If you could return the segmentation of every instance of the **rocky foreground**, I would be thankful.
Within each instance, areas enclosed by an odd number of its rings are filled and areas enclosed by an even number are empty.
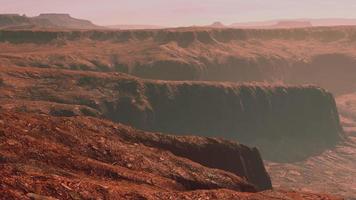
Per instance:
[[[183,144],[190,148],[190,143],[197,143],[198,147],[204,150],[208,146],[219,144],[227,149],[233,146],[237,149],[236,157],[240,157],[247,171],[254,170],[249,165],[253,157],[247,157],[241,152],[246,151],[252,152],[256,150],[231,142],[211,138],[166,136],[156,133],[145,133],[123,125],[88,117],[52,117],[44,115],[6,112],[2,111],[0,117],[0,189],[1,199],[257,199],[287,199],[314,199],[333,200],[338,198],[325,195],[287,191],[270,191],[258,192],[258,187],[248,182],[249,176],[242,177],[226,171],[206,167],[184,157],[177,156],[175,150],[168,150],[160,145],[177,142],[177,148],[184,149]],[[148,137],[152,138],[149,144],[141,142]],[[250,171],[254,173],[261,173],[261,171]],[[221,156],[225,156],[223,150]]]

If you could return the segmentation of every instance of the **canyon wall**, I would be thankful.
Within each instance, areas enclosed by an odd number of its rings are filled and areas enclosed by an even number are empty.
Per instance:
[[[316,28],[284,29],[259,30],[247,29],[182,28],[178,29],[109,31],[102,30],[80,31],[62,31],[36,30],[0,31],[0,46],[4,51],[0,50],[0,62],[9,66],[17,66],[51,68],[91,71],[113,71],[122,72],[148,79],[175,80],[196,80],[246,82],[281,82],[289,84],[314,84],[329,90],[336,95],[340,95],[355,91],[356,56],[354,52],[356,37],[356,29],[352,27],[320,27]],[[74,51],[78,46],[82,51]]]
[[[235,139],[243,143],[259,147],[265,159],[286,160],[303,159],[305,155],[317,152],[322,149],[332,146],[337,142],[341,128],[339,124],[338,114],[333,96],[329,93],[322,89],[308,86],[300,87],[245,85],[223,84],[193,83],[178,83],[174,84],[163,83],[159,84],[147,84],[147,96],[153,111],[153,120],[150,129],[165,132],[205,135]]]
[[[205,28],[194,27],[190,28],[165,29],[155,30],[83,30],[85,31],[77,30],[54,31],[46,30],[1,30],[2,41],[16,42],[17,40],[16,35],[21,35],[21,42],[33,42],[32,35],[37,34],[40,38],[44,38],[48,41],[59,39],[66,39],[72,41],[82,39],[88,39],[102,41],[104,40],[120,42],[134,40],[138,40],[142,41],[151,39],[159,43],[166,43],[175,42],[182,46],[187,46],[196,42],[207,43],[225,43],[233,41],[239,41],[256,39],[265,40],[281,39],[282,40],[302,40],[313,39],[324,42],[337,41],[342,39],[350,41],[354,41],[356,38],[356,30],[352,27],[327,27],[305,28],[283,29],[223,29]]]
[[[342,132],[334,99],[330,93],[320,88],[312,86],[288,86],[274,85],[194,82],[150,81],[116,73],[78,72],[51,69],[19,68],[1,68],[0,72],[2,79],[1,93],[2,107],[10,110],[40,112],[59,116],[86,115],[102,117],[136,127],[145,130],[184,135],[195,135],[221,137],[236,140],[242,143],[259,147],[264,158],[278,161],[293,161],[302,159],[311,154],[319,152],[337,143]]]

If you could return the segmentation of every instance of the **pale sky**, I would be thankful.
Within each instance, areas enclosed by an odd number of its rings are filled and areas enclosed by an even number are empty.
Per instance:
[[[77,18],[88,19],[99,25],[132,24],[149,24],[154,25],[177,26],[204,25],[210,24],[215,21],[220,21],[226,24],[230,24],[236,22],[261,21],[275,19],[308,18],[356,18],[356,0],[0,0],[0,13],[17,13],[32,16],[42,13],[68,13]]]

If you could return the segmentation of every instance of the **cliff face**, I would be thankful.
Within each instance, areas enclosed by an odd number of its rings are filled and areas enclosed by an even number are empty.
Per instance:
[[[214,136],[235,139],[247,144],[258,146],[266,159],[286,160],[302,159],[306,155],[335,144],[338,140],[338,135],[341,131],[335,102],[331,94],[321,89],[313,87],[300,87],[237,85],[183,83],[175,84],[162,83],[157,85],[147,84],[148,98],[154,114],[154,119],[151,130],[184,134],[194,134]],[[304,149],[299,149],[302,144]]]
[[[308,190],[317,192],[337,194],[344,197],[347,200],[352,200],[356,195],[356,187],[354,187],[356,183],[352,177],[350,180],[350,174],[356,174],[356,94],[355,93],[337,97],[336,100],[344,133],[342,142],[338,143],[335,147],[315,156],[312,156],[300,162],[292,163],[282,163],[266,162],[266,167],[271,177],[274,187],[281,186],[298,190],[302,190],[308,188]],[[352,188],[345,190],[342,188]]]
[[[45,69],[14,68],[1,68],[1,74],[3,81],[1,88],[2,107],[7,109],[46,113],[65,116],[80,115],[100,116],[146,130],[180,134],[189,134],[230,138],[259,148],[265,158],[278,161],[292,161],[302,159],[311,154],[316,153],[337,143],[341,129],[334,99],[331,94],[320,88],[309,86],[298,87],[258,85],[242,85],[230,83],[222,83],[218,84],[203,82],[167,82],[142,80],[122,74],[98,73],[49,70]],[[34,103],[30,104],[27,102],[43,102],[56,103],[55,106],[46,106],[42,103]]]
[[[272,188],[272,184],[268,175],[264,168],[264,165],[259,152],[256,148],[252,148],[233,142],[225,140],[213,138],[206,138],[191,136],[180,136],[180,137],[168,135],[156,134],[139,134],[134,136],[132,135],[123,136],[129,140],[138,141],[146,145],[167,150],[178,156],[184,157],[208,167],[219,169],[237,174],[239,176],[244,178],[255,185],[260,190],[266,190]]]
[[[289,84],[314,84],[327,89],[337,95],[354,92],[355,85],[353,81],[356,73],[354,66],[356,62],[354,48],[356,29],[352,27],[320,27],[317,28],[283,29],[261,30],[190,28],[155,30],[97,31],[35,31],[31,30],[11,31],[0,31],[0,62],[12,66],[27,66],[92,71],[118,71],[149,79],[174,80],[197,80],[218,81],[251,82],[255,81],[282,82]],[[77,52],[76,47],[80,47],[83,51]]]
[[[326,27],[306,28],[284,29],[231,29],[227,28],[223,29],[205,28],[184,28],[155,30],[102,30],[75,31],[54,31],[58,34],[52,40],[64,38],[70,40],[76,40],[84,38],[100,41],[104,40],[111,41],[127,41],[138,40],[143,41],[152,39],[152,40],[161,44],[173,42],[180,44],[193,45],[196,41],[204,44],[211,43],[226,43],[236,41],[261,40],[261,41],[268,40],[303,41],[301,40],[315,40],[321,42],[327,42],[343,40],[353,41],[355,36],[356,30],[351,27]],[[74,19],[65,14],[43,14],[37,17],[39,18],[56,19]],[[9,31],[4,30],[1,32],[20,32],[26,39],[26,35],[32,32],[37,32],[44,35],[50,31],[29,30]],[[11,41],[12,37],[10,35],[4,40]],[[24,40],[27,42],[31,42],[31,40]]]

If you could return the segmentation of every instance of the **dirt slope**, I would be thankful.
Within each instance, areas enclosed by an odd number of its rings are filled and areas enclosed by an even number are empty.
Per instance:
[[[194,199],[198,197],[205,198],[244,199],[328,199],[337,199],[324,195],[279,191],[271,191],[260,193],[254,193],[254,187],[239,177],[224,171],[204,167],[187,159],[175,156],[169,152],[156,147],[149,147],[135,140],[145,133],[117,124],[92,118],[77,117],[69,118],[60,118],[31,114],[2,112],[0,116],[0,135],[1,139],[0,154],[0,189],[1,199],[140,199]],[[197,139],[185,137],[181,141],[193,142]],[[155,134],[158,139],[162,136]],[[162,139],[167,141],[167,137]]]

